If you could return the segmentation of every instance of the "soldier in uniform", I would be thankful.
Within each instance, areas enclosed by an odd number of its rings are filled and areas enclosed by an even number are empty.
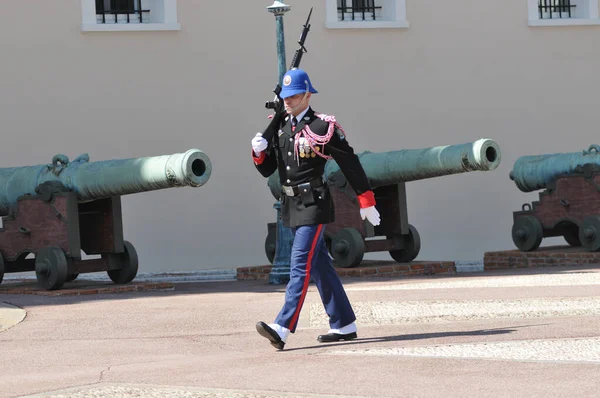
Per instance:
[[[286,115],[278,129],[269,142],[259,133],[251,140],[253,161],[258,171],[267,178],[278,169],[282,192],[282,224],[290,228],[294,236],[290,266],[290,280],[286,289],[284,305],[273,323],[258,322],[256,326],[258,333],[269,340],[274,347],[282,350],[290,333],[294,333],[311,277],[316,285],[329,318],[330,328],[327,334],[317,336],[319,342],[332,342],[357,338],[356,318],[338,275],[332,265],[323,236],[324,225],[334,221],[334,205],[327,185],[323,178],[326,160],[333,158],[358,196],[361,217],[377,226],[381,220],[375,205],[375,199],[366,175],[343,130],[334,117],[315,112],[309,105],[311,95],[316,92],[305,70],[295,68],[284,74],[280,96],[284,102]]]

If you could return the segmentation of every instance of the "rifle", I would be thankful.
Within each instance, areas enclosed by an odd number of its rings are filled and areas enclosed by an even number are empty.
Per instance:
[[[281,89],[279,81],[273,91],[275,94],[275,99],[272,101],[265,102],[265,108],[275,110],[275,112],[270,123],[262,134],[262,137],[269,141],[272,136],[278,131],[282,119],[285,113],[283,101],[279,96]],[[309,23],[313,9],[311,6],[306,22],[303,26],[303,29],[298,43],[300,46],[295,53],[291,65],[289,69],[298,68],[302,59],[303,54],[307,52],[307,50],[304,45],[307,36],[310,29],[310,25]]]

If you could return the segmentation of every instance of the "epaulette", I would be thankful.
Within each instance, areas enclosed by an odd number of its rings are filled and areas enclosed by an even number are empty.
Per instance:
[[[315,135],[323,136],[327,134],[328,127],[329,125],[321,119],[319,118],[312,118],[314,119],[310,122],[306,124],[308,126],[312,133],[317,134]]]
[[[315,112],[314,114],[321,120],[327,123],[328,129],[328,133],[335,131],[338,135],[341,140],[345,140],[345,133],[343,129],[337,121],[334,115],[328,115]]]

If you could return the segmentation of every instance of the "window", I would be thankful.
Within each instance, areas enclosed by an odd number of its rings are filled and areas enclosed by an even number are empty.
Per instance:
[[[580,11],[580,9],[576,9],[577,5],[576,0],[570,1],[572,0],[539,0],[538,8],[539,10],[539,18],[542,19],[565,18],[573,18],[577,15],[576,11]]]
[[[528,0],[529,18],[529,25],[532,26],[587,25],[593,25],[600,24],[598,13],[598,0]]]
[[[180,26],[177,20],[177,0],[82,0],[82,31],[135,31],[158,30],[179,30]]]
[[[375,6],[375,0],[337,0],[338,4],[337,11],[338,9],[338,20],[344,21],[347,20],[360,20],[364,21],[371,20],[376,20],[377,16],[381,20],[381,6]]]
[[[142,9],[142,0],[95,0],[96,6],[96,15],[97,23],[140,23],[149,22],[149,9]]]
[[[326,0],[326,27],[331,29],[348,28],[408,28],[408,23],[406,19],[406,0]]]

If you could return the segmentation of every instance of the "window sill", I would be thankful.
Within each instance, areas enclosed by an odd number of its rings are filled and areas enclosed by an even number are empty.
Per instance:
[[[115,31],[174,31],[181,30],[181,27],[179,23],[144,23],[114,24],[84,24],[80,25],[83,32],[92,32]]]
[[[556,26],[575,26],[596,25],[600,25],[600,18],[566,18],[562,19],[554,19],[552,20],[548,19],[528,20],[528,25],[533,27]]]
[[[354,29],[377,28],[409,28],[409,23],[405,20],[401,20],[397,21],[344,21],[326,22],[325,26],[329,29]]]

